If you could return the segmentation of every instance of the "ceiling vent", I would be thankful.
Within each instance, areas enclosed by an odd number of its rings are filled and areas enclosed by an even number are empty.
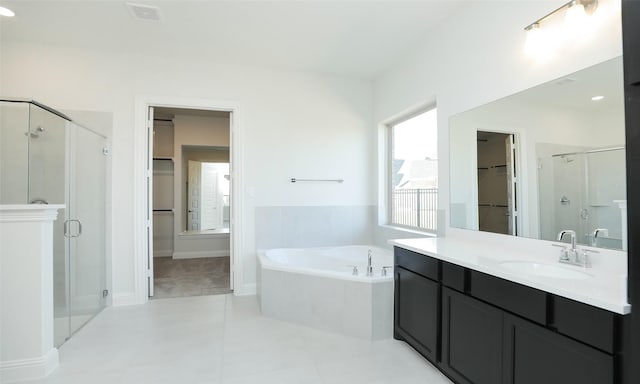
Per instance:
[[[161,17],[160,12],[158,7],[140,4],[130,3],[125,3],[130,12],[133,17],[140,20],[151,21],[161,21]]]
[[[559,80],[555,82],[555,84],[560,86],[570,84],[576,82],[577,80],[573,78],[568,77]]]

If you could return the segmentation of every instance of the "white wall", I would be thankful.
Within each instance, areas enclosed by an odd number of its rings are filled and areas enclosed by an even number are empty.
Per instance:
[[[220,65],[212,61],[181,60],[168,52],[156,57],[119,54],[14,43],[2,41],[2,88],[4,95],[33,98],[61,109],[108,111],[113,113],[113,222],[112,226],[113,282],[115,302],[131,302],[135,296],[134,223],[134,152],[143,150],[134,146],[134,114],[136,96],[143,96],[228,101],[241,105],[241,121],[245,138],[241,144],[245,187],[242,198],[244,215],[237,225],[243,232],[242,255],[234,255],[243,259],[244,288],[249,292],[255,281],[254,207],[261,206],[371,205],[373,201],[371,188],[373,176],[368,154],[373,144],[371,128],[371,83],[365,80],[287,72],[249,67]],[[293,185],[288,181],[292,177],[318,177],[345,178],[344,184]]]
[[[621,55],[622,49],[620,25],[612,18],[594,37],[564,48],[561,54],[544,61],[537,61],[523,54],[525,34],[522,28],[566,2],[553,1],[484,2],[469,2],[464,10],[455,15],[429,36],[425,36],[425,44],[415,52],[404,58],[378,78],[374,85],[374,122],[383,122],[400,113],[430,102],[438,102],[439,178],[440,185],[439,208],[446,211],[449,223],[449,120],[451,116],[475,107]]]

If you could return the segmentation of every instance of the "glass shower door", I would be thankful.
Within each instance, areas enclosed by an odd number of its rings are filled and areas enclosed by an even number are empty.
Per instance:
[[[105,141],[102,137],[84,128],[72,123],[68,123],[70,132],[69,191],[69,220],[66,234],[69,242],[69,267],[70,275],[69,288],[70,332],[75,332],[94,316],[104,308],[106,300],[105,254],[105,183],[106,164],[104,152]]]
[[[77,330],[105,306],[106,273],[105,256],[105,212],[106,158],[103,152],[106,142],[104,138],[70,121],[63,114],[35,102],[20,100],[1,100],[0,108],[0,204],[64,204],[65,208],[58,211],[58,216],[53,225],[53,284],[51,288],[54,308],[54,344],[59,347]]]
[[[28,149],[29,142],[28,138],[29,124],[29,105],[25,103],[20,103],[5,101],[0,101],[0,181],[0,204],[25,204],[28,197]]]

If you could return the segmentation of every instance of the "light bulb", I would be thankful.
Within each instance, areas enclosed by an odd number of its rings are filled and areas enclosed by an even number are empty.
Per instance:
[[[526,32],[527,34],[525,43],[524,48],[524,53],[529,56],[539,56],[545,48],[543,31],[540,28],[539,24],[536,23],[527,28]]]
[[[565,17],[565,28],[569,34],[579,33],[584,28],[587,18],[587,14],[584,5],[578,1],[574,0],[570,5],[566,12]]]
[[[14,17],[15,15],[15,13],[9,9],[4,7],[1,7],[0,5],[0,15],[3,16],[10,17]]]

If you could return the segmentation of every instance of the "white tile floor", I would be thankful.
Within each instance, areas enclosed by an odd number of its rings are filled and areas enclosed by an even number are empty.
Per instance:
[[[107,308],[60,348],[60,367],[46,379],[30,382],[39,384],[164,383],[227,384],[256,383],[264,384],[367,383],[374,384],[391,383],[452,384],[442,374],[404,343],[392,339],[374,342],[356,339],[284,322],[260,316],[256,296],[236,297],[229,295],[219,295],[157,300],[141,306]]]

